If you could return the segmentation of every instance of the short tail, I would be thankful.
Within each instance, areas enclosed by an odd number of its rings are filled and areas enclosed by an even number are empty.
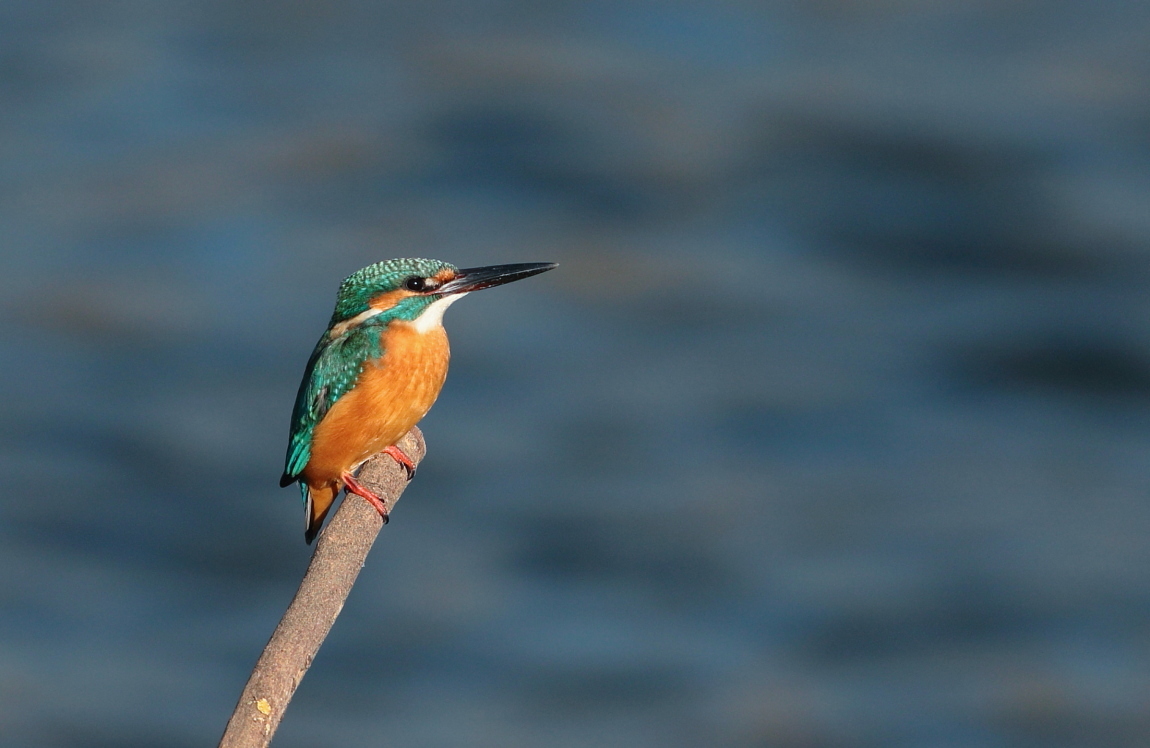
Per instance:
[[[305,542],[310,545],[319,532],[325,518],[341,488],[338,484],[323,484],[313,487],[301,482],[301,488],[305,501]]]

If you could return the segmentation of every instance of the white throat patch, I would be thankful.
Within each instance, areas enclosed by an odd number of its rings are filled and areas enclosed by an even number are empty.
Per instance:
[[[441,326],[444,313],[449,306],[459,299],[468,294],[465,292],[442,297],[431,304],[411,323],[416,331],[422,334]]]

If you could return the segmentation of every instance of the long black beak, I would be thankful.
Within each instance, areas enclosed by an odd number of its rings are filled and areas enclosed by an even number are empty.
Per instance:
[[[455,278],[445,283],[434,291],[434,293],[446,295],[480,290],[522,279],[556,268],[558,263],[519,263],[463,269],[459,270]]]

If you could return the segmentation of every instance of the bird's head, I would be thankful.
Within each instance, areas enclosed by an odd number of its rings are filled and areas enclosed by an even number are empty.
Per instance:
[[[379,317],[385,322],[404,321],[429,329],[439,325],[446,307],[470,291],[480,290],[531,276],[556,267],[556,263],[525,263],[461,269],[442,261],[417,258],[400,258],[374,264],[355,272],[341,283],[334,312],[329,327],[333,338],[368,320]]]

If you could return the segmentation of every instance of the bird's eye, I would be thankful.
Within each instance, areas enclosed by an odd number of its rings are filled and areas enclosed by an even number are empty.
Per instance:
[[[404,287],[408,290],[415,292],[420,292],[425,290],[426,284],[424,278],[414,276],[408,278],[404,283]]]

